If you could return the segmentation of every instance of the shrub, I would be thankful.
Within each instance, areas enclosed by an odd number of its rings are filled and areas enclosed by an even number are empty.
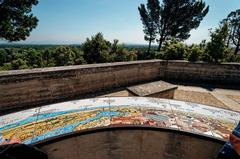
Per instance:
[[[174,39],[171,40],[166,42],[162,49],[162,51],[164,55],[163,59],[164,58],[166,60],[182,60],[184,56],[188,50],[188,49],[187,45],[183,44],[183,43],[178,41]]]
[[[82,44],[82,49],[84,52],[84,58],[87,62],[88,63],[100,63],[107,62],[104,60],[108,59],[108,54],[111,50],[111,43],[108,41],[106,41],[101,33],[98,33],[94,36],[90,38],[92,39],[87,38],[86,42]]]
[[[224,57],[223,62],[238,62],[239,64],[240,60],[240,56],[238,55],[234,55],[234,50],[232,49],[226,48],[228,49],[225,49]]]
[[[12,66],[11,63],[4,63],[4,64],[1,68],[0,66],[0,70],[5,70],[3,71],[8,70],[12,70]]]
[[[25,69],[29,68],[27,64],[27,61],[22,59],[16,59],[17,60],[13,60],[11,63],[11,68],[15,70],[21,69]]]
[[[198,45],[191,45],[187,50],[185,53],[185,59],[191,62],[195,62],[200,60],[200,56],[204,53],[204,49],[202,48]]]

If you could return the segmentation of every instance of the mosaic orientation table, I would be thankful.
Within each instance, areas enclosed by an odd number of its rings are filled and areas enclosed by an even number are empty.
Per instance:
[[[48,139],[77,131],[86,130],[94,128],[103,128],[113,126],[127,126],[131,125],[153,127],[157,127],[161,128],[187,132],[214,138],[221,140],[228,140],[229,135],[238,123],[240,119],[240,113],[223,109],[208,106],[204,105],[180,101],[163,99],[135,97],[118,97],[116,98],[98,98],[73,101],[43,106],[36,108],[9,114],[4,116],[0,116],[0,145],[18,142],[18,143],[33,144]]]

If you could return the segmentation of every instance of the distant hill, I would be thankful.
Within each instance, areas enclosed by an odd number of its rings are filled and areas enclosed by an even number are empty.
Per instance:
[[[38,49],[49,48],[61,46],[73,46],[80,47],[81,45],[74,44],[72,45],[63,45],[59,44],[61,45],[49,44],[0,44],[0,48],[34,48]]]
[[[0,48],[36,48],[38,49],[49,48],[63,46],[68,46],[81,47],[81,44],[69,44],[71,45],[67,44],[68,45],[62,44],[0,44]],[[147,48],[148,46],[149,45],[139,44],[122,44],[127,48]],[[153,48],[157,48],[157,46],[152,46]]]

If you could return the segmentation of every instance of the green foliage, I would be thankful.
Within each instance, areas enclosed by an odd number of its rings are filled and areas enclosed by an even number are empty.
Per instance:
[[[112,43],[104,39],[103,35],[100,33],[98,33],[90,39],[87,39],[85,43],[83,43],[82,48],[82,49],[84,53],[84,58],[87,62],[88,63],[98,63],[111,62],[115,62],[128,61],[137,59],[136,54],[135,55],[134,51],[128,51],[128,50],[124,48],[124,46],[118,44],[118,40],[114,40],[114,42]]]
[[[4,64],[1,68],[0,66],[0,70],[4,70],[2,71],[7,70],[12,70],[13,69],[11,63],[4,63]]]
[[[157,26],[159,19],[160,9],[160,5],[159,0],[148,0],[146,8],[144,4],[141,4],[138,8],[140,15],[143,26],[143,31],[145,34],[144,39],[147,41],[149,41],[148,54],[150,51],[151,43],[155,41],[157,32]]]
[[[136,53],[137,55],[137,59],[139,60],[143,60],[158,59],[163,59],[163,54],[160,52],[154,51],[150,51],[149,53],[145,50],[147,49],[138,49]]]
[[[191,45],[185,53],[185,55],[184,55],[186,60],[191,61],[189,62],[194,62],[199,61],[201,56],[205,53],[205,51],[204,47],[202,47],[199,45],[193,45],[195,44]]]
[[[24,48],[26,49],[20,48],[22,49],[16,48],[10,48],[0,49],[0,70],[9,70],[26,69],[39,68],[48,67],[59,66],[76,65],[85,64],[86,62],[83,57],[83,52],[78,48],[66,46],[59,46],[61,47],[44,49]]]
[[[75,47],[71,49],[73,50],[71,51],[73,51],[75,55],[74,64],[77,65],[86,64],[86,62],[83,56],[84,56],[84,55],[83,51]]]
[[[184,40],[190,37],[190,31],[197,28],[200,24],[200,23],[209,11],[209,7],[201,0],[197,1],[187,0],[163,0],[161,6],[159,0],[148,0],[147,9],[145,7],[142,3],[138,9],[140,13],[141,19],[143,23],[145,36],[145,40],[148,40],[150,43],[155,39],[156,35],[156,29],[159,36],[158,40],[159,44],[158,51],[160,51],[163,43],[171,38],[175,38],[179,40]]]
[[[11,64],[11,68],[15,70],[22,69],[27,69],[28,68],[27,61],[19,58],[17,59],[12,61]]]
[[[226,48],[224,52],[224,59],[221,61],[226,62],[231,62],[240,63],[240,56],[238,55],[236,55],[234,54],[234,50],[230,48]]]
[[[240,63],[240,56],[232,54],[230,54],[226,56],[225,55],[224,62],[233,62]]]
[[[118,43],[118,40],[114,40],[112,43],[104,39],[103,34],[98,34],[90,39],[87,39],[82,47],[65,46],[49,47],[44,48],[28,47],[6,48],[8,47],[0,48],[0,70],[10,70],[27,69],[49,67],[60,66],[79,65],[89,63],[95,63],[118,62],[140,60],[158,59],[173,60],[187,60],[193,62],[198,61],[217,62],[215,61],[222,62],[240,62],[240,56],[234,55],[232,49],[225,47],[225,34],[227,29],[223,26],[211,33],[211,40],[208,44],[204,41],[198,45],[194,44],[194,45],[189,46],[178,40],[174,39],[168,40],[160,52],[156,51],[152,51],[148,52],[147,48],[141,47],[135,47],[131,48],[125,46]]]
[[[82,49],[84,52],[84,58],[87,62],[88,63],[102,63],[106,61],[107,59],[105,58],[109,55],[106,55],[110,52],[111,44],[109,41],[106,41],[101,33],[97,33],[96,35],[91,37],[91,39],[87,38],[86,42],[82,44]]]
[[[55,65],[58,66],[63,66],[74,65],[75,54],[70,47],[66,47],[62,46],[57,48],[56,49],[53,54],[53,56],[55,60]]]
[[[46,48],[34,48],[30,47],[24,48],[0,48],[0,70],[28,69],[37,68],[49,67],[60,66],[79,65],[89,63],[98,63],[113,62],[132,61],[137,59],[137,53],[135,49],[128,49],[122,45],[118,44],[118,40],[116,40],[112,43],[104,39],[103,34],[99,33],[88,40],[82,45],[82,48],[73,47],[69,46],[62,46]]]
[[[38,0],[1,0],[0,3],[0,39],[5,39],[9,41],[17,41],[24,40],[29,36],[31,31],[36,27],[38,22],[37,18],[32,15],[31,12],[32,6],[38,4]]]
[[[234,52],[235,56],[237,54],[240,48],[240,9],[239,9],[235,11],[233,11],[228,15],[227,19],[224,19],[223,22],[227,23],[229,26],[229,34],[228,41],[228,45],[229,47],[230,43],[234,45],[236,48]]]
[[[26,58],[27,56],[26,60],[29,62],[27,62],[31,69],[32,68],[40,68],[44,66],[44,65],[42,57],[42,52],[40,52],[34,49],[28,49],[26,53]]]
[[[45,49],[42,51],[42,55],[43,65],[46,67],[52,67],[56,66],[54,56],[53,57],[54,53],[55,50],[51,48],[47,49]]]
[[[229,25],[225,24],[224,25],[217,29],[213,32],[211,32],[211,41],[207,43],[206,49],[206,53],[209,57],[208,61],[211,62],[215,62],[217,63],[224,58],[224,53],[226,49],[226,42],[228,34],[228,26]]]
[[[184,56],[188,50],[188,47],[184,44],[175,39],[173,39],[168,41],[167,41],[164,46],[162,50],[162,51],[164,55],[164,59],[167,60],[181,60],[185,57]]]
[[[113,56],[115,62],[131,61],[136,60],[137,58],[136,52],[132,50],[133,51],[130,51],[123,47],[125,46],[121,45],[117,45],[119,44],[115,42],[118,42],[115,40],[113,44],[112,50],[111,53]]]

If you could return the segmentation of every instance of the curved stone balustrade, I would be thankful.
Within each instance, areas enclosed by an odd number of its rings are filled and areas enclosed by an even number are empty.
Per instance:
[[[77,131],[86,130],[94,128],[104,128],[112,126],[120,126],[122,127],[131,125],[140,126],[157,127],[167,129],[172,129],[192,133],[222,140],[228,140],[229,135],[240,119],[240,113],[199,104],[185,102],[172,100],[151,98],[144,98],[134,97],[122,98],[99,98],[83,100],[79,100],[61,103],[44,106],[7,115],[0,117],[0,145],[15,142],[19,142],[27,144],[31,144]]]

